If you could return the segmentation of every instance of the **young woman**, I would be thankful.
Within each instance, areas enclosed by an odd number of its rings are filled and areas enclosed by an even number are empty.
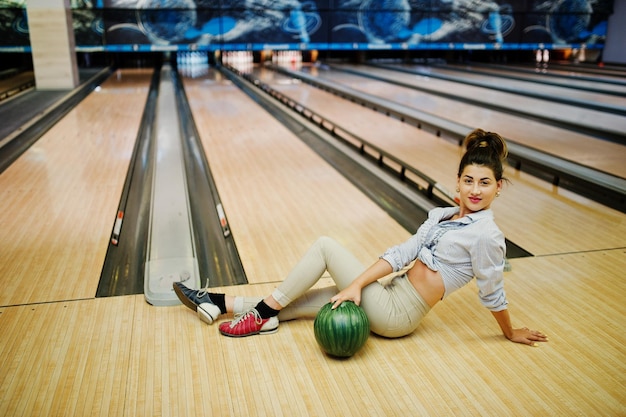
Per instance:
[[[221,314],[234,313],[235,320],[220,323],[219,330],[223,335],[235,337],[272,333],[278,330],[279,321],[315,315],[322,306],[330,301],[335,309],[343,301],[350,300],[361,306],[368,315],[372,332],[385,337],[402,337],[414,331],[421,320],[438,302],[476,278],[481,303],[492,313],[506,338],[514,342],[537,346],[537,342],[548,341],[546,334],[526,328],[514,329],[511,324],[503,284],[503,273],[505,262],[505,239],[494,220],[491,204],[500,193],[503,182],[503,162],[507,154],[506,142],[497,134],[478,129],[468,134],[464,143],[466,151],[460,163],[457,178],[457,191],[460,197],[459,207],[436,208],[430,211],[427,219],[413,236],[403,243],[390,248],[370,267],[366,268],[340,244],[328,237],[322,237],[313,245],[280,285],[265,299],[229,296],[190,289],[179,283],[174,283],[174,290],[184,305],[197,312],[201,319],[210,324]],[[337,287],[309,290],[326,271],[330,273]],[[393,273],[398,273],[386,283],[378,280]]]

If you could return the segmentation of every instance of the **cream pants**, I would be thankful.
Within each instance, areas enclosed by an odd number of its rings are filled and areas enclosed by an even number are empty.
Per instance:
[[[330,301],[331,297],[346,287],[366,269],[347,249],[331,238],[321,237],[313,245],[286,278],[274,291],[271,296],[283,307],[278,317],[282,321],[305,317],[314,317],[322,306]],[[383,283],[377,281],[363,288],[360,303],[370,322],[371,331],[379,335],[392,338],[404,336],[414,331],[423,317],[427,314],[430,308],[411,284],[405,275],[399,275]],[[336,285],[317,289],[311,289],[327,270]],[[242,298],[244,311],[255,306],[261,298],[247,298]]]

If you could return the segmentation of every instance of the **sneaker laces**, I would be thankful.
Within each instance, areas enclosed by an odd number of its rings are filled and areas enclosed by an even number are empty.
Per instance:
[[[198,290],[197,297],[200,298],[204,297],[206,294],[210,301],[210,296],[208,296],[210,287],[209,286],[209,280],[207,277],[206,281],[206,285],[200,290]]]
[[[261,325],[263,320],[258,312],[254,307],[246,312],[242,313],[237,317],[236,316],[232,322],[231,320],[230,327],[230,328],[234,328],[236,326],[241,322],[247,319],[248,316],[253,315],[254,317],[255,322],[257,325]]]

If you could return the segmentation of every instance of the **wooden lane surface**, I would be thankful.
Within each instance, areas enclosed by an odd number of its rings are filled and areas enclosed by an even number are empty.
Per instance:
[[[348,360],[335,360],[323,354],[314,341],[311,319],[284,322],[276,334],[239,339],[220,337],[216,327],[203,325],[192,311],[182,306],[158,308],[148,305],[142,295],[104,298],[0,308],[0,388],[0,415],[176,416],[181,415],[257,416],[271,415],[362,416],[365,409],[372,416],[432,416],[597,415],[616,416],[625,414],[626,337],[620,323],[626,313],[622,298],[626,290],[623,274],[626,264],[624,249],[581,254],[513,259],[506,285],[514,325],[537,328],[549,335],[550,341],[536,348],[510,343],[502,338],[493,317],[478,302],[474,284],[464,287],[433,309],[413,335],[393,340],[370,336],[364,348]],[[273,283],[223,288],[246,296],[272,291]]]
[[[486,130],[498,132],[505,137],[519,143],[626,179],[626,146],[602,140],[544,124],[525,117],[520,117],[479,107],[458,101],[444,98],[374,80],[343,73],[334,72],[328,73],[322,71],[317,74],[322,77],[327,77],[331,80],[362,91],[447,119],[451,119],[469,127],[479,126]],[[497,92],[490,92],[495,101],[507,100],[521,108],[525,106],[526,98],[508,96],[504,98]],[[477,88],[456,84],[446,90],[469,94],[468,90]],[[393,73],[409,82],[415,82],[416,77],[398,73]],[[550,104],[542,101],[541,108],[550,108]],[[429,84],[440,82],[437,80],[428,80]],[[622,116],[622,123],[626,123]]]
[[[12,305],[94,297],[98,283],[125,177],[148,91],[151,71],[128,70],[112,75],[102,86],[101,90],[91,94],[45,134],[0,176],[0,259],[0,305]]]
[[[328,235],[343,243],[367,266],[374,262],[387,248],[408,238],[410,234],[282,125],[241,91],[227,82],[211,79],[186,79],[185,88],[198,130],[249,282],[281,281],[309,247],[319,236]]]
[[[546,74],[558,75],[559,77],[570,78],[576,80],[586,77],[592,77],[597,80],[604,80],[610,82],[621,79],[626,78],[626,72],[619,66],[605,66],[601,68],[594,68],[588,65],[583,65],[571,63],[556,63],[552,62],[546,69]],[[526,71],[530,70],[535,71],[536,69],[536,65],[513,64],[509,63],[506,67]]]
[[[599,126],[612,129],[612,131],[622,133],[626,130],[626,116],[580,107],[576,105],[570,105],[494,90],[490,88],[477,87],[459,82],[455,82],[424,77],[417,77],[413,74],[403,73],[395,71],[376,68],[366,68],[368,73],[385,77],[415,85],[425,84],[433,91],[445,93],[452,91],[459,97],[480,98],[488,102],[497,103],[513,110],[535,111],[540,110],[540,116],[548,117],[555,120],[579,123],[589,127]],[[593,97],[602,95],[575,90],[566,96],[571,98],[584,97],[589,100]],[[553,91],[564,89],[561,87],[554,87]],[[476,75],[469,74],[468,78],[476,78]],[[359,67],[347,66],[347,68],[359,69]],[[624,109],[624,98],[620,107]],[[532,83],[530,89],[536,88]],[[505,81],[507,85],[512,83]]]
[[[512,182],[505,186],[501,196],[493,204],[497,223],[508,238],[533,254],[539,255],[626,247],[626,215],[565,190],[553,186],[530,175],[509,168],[504,173]],[[273,87],[316,112],[327,117],[357,135],[400,157],[411,165],[424,172],[453,192],[456,186],[456,174],[462,151],[458,145],[361,106],[338,98],[321,90],[302,84],[289,85],[276,78]],[[476,127],[484,127],[482,123],[476,121]],[[272,79],[264,78],[265,83]],[[271,74],[266,77],[277,77]]]
[[[428,70],[433,68],[437,68],[437,71],[442,70],[446,73],[452,75],[460,75],[456,69],[471,71],[477,74],[492,74],[499,82],[503,81],[501,77],[511,77],[520,81],[537,82],[536,87],[542,91],[540,86],[549,85],[558,85],[564,87],[573,87],[568,93],[573,93],[579,89],[592,89],[601,94],[591,97],[591,101],[601,100],[608,103],[613,103],[620,106],[624,105],[624,97],[626,97],[626,82],[620,84],[611,84],[604,82],[606,79],[599,76],[591,76],[595,80],[589,79],[578,79],[565,73],[558,77],[547,76],[547,69],[536,69],[532,72],[528,71],[524,72],[517,71],[509,66],[478,66],[455,64],[446,64],[446,67],[431,67],[417,66],[423,70]],[[610,99],[607,94],[612,95],[618,93],[623,97],[615,95],[616,99]],[[407,67],[413,67],[408,64]]]
[[[568,80],[568,85],[564,84],[559,86],[547,84],[535,83],[531,77],[524,79],[520,79],[524,76],[518,74],[515,79],[505,79],[498,77],[499,69],[490,69],[484,70],[494,75],[488,75],[475,72],[469,72],[461,73],[452,69],[427,67],[416,65],[403,65],[400,67],[414,71],[427,71],[431,74],[448,76],[453,77],[459,77],[472,82],[477,82],[492,88],[502,87],[505,83],[507,88],[514,89],[518,91],[530,92],[547,96],[561,99],[565,98],[620,107],[623,109],[626,107],[626,86],[622,86],[618,85],[610,86],[604,83],[594,83],[590,81],[586,81],[582,82],[574,80]],[[567,88],[575,85],[582,84],[588,86],[599,87],[611,92],[618,92],[622,93],[622,97],[604,94],[603,92],[593,92],[572,88]],[[541,73],[533,74],[536,77],[542,77]],[[552,81],[557,80],[552,78]]]

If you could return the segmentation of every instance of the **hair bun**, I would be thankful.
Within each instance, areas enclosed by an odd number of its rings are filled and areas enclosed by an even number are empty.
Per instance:
[[[466,136],[464,143],[467,152],[477,149],[489,148],[490,150],[494,152],[501,161],[505,160],[508,154],[506,143],[502,137],[498,134],[493,132],[488,132],[481,129],[476,129]]]
[[[480,165],[488,167],[492,169],[495,177],[499,182],[503,177],[503,164],[508,154],[506,142],[499,134],[491,132],[487,132],[481,129],[475,129],[466,136],[464,140],[464,146],[466,150],[459,165],[458,176],[460,178],[465,167],[472,164]]]

